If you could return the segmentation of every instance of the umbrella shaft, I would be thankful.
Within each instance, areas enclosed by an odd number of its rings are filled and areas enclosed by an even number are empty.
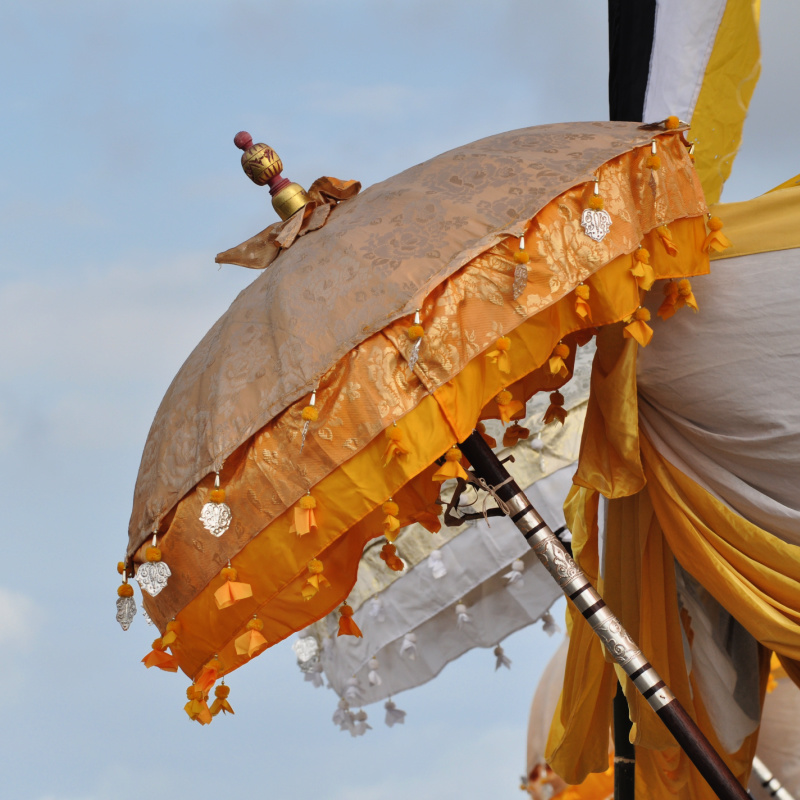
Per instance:
[[[536,511],[489,446],[476,431],[458,445],[471,464],[476,476],[488,487],[500,487],[493,494],[533,549],[540,561],[587,621],[608,651],[616,664],[621,667],[661,719],[698,770],[718,796],[724,800],[748,800],[749,796],[628,634],[559,540]]]

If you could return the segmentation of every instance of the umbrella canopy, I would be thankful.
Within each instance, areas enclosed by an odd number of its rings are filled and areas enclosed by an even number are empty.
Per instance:
[[[173,382],[157,414],[146,445],[135,492],[128,547],[129,564],[147,561],[168,564],[172,574],[164,589],[145,599],[145,608],[162,631],[174,619],[170,643],[177,666],[196,679],[211,660],[217,677],[243,664],[258,650],[308,626],[335,608],[351,591],[364,544],[382,532],[385,503],[392,499],[400,526],[435,518],[437,458],[469,435],[480,417],[508,419],[521,413],[525,401],[541,389],[553,390],[569,379],[575,350],[598,327],[626,320],[628,334],[645,343],[650,338],[641,296],[655,278],[682,277],[707,271],[705,205],[680,130],[645,130],[627,123],[582,123],[521,130],[483,140],[435,158],[337,205],[322,228],[297,239],[239,296],[193,352]],[[224,535],[213,535],[199,522],[204,504],[221,506],[221,494],[212,490],[217,469],[233,521]],[[229,561],[251,594],[221,610],[214,596],[232,574],[222,572]],[[308,597],[310,562],[330,585]],[[263,645],[241,648],[236,641],[256,627]],[[146,550],[147,538],[157,531],[159,549]],[[410,325],[413,310],[420,309],[420,326]],[[313,389],[317,405],[304,419]],[[305,422],[311,427],[301,453]]]

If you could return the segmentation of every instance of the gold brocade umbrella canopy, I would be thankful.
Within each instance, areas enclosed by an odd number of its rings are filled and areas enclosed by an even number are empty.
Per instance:
[[[356,195],[358,186],[327,179],[316,182],[315,202],[225,255],[231,261],[265,269],[212,328],[183,365],[157,412],[142,458],[129,531],[127,574],[150,563],[154,595],[144,594],[144,608],[165,636],[154,650],[152,664],[182,669],[202,690],[264,649],[328,614],[348,597],[366,541],[417,520],[436,531],[439,482],[459,469],[456,450],[441,469],[435,461],[470,434],[480,419],[521,417],[525,401],[540,389],[553,392],[549,419],[561,415],[559,388],[569,378],[576,349],[600,326],[626,320],[628,333],[645,345],[651,334],[641,300],[656,278],[680,278],[708,271],[705,202],[678,125],[645,130],[629,122],[550,125],[505,133],[450,151]]]

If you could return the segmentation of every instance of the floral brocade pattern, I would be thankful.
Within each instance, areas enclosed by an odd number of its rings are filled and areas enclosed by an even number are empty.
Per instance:
[[[557,302],[605,264],[636,247],[648,231],[678,219],[698,217],[706,211],[699,185],[678,134],[662,134],[659,147],[662,163],[653,189],[644,163],[652,133],[626,123],[578,123],[514,131],[477,142],[421,164],[338,205],[325,227],[299,239],[242,293],[191,354],[167,392],[150,431],[138,477],[130,526],[129,552],[133,554],[155,527],[165,521],[186,540],[206,567],[186,578],[194,589],[303,494],[492,345],[497,337]],[[235,521],[227,535],[213,542],[196,522],[210,485],[208,475],[224,461],[223,486],[233,485],[248,471],[247,501],[258,513]],[[604,242],[592,242],[580,229],[580,215],[592,188],[587,182],[599,170],[601,190],[614,223]],[[524,232],[531,257],[527,290],[513,300],[515,238]],[[425,334],[415,372],[408,371],[410,313],[421,305]],[[313,424],[302,457],[298,458],[301,426],[299,410],[316,384],[319,421]]]

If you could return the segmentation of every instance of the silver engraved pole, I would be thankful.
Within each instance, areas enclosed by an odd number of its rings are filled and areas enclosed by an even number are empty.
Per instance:
[[[517,484],[479,433],[473,432],[459,447],[470,462],[480,483],[490,488],[504,512],[512,519],[542,563],[587,621],[615,661],[624,671],[665,724],[670,732],[718,797],[724,800],[749,800],[748,794],[630,637],[560,541],[541,518]]]
[[[752,767],[752,773],[768,795],[779,800],[794,800],[793,796],[780,782],[771,772],[764,763],[757,756],[753,758]]]

